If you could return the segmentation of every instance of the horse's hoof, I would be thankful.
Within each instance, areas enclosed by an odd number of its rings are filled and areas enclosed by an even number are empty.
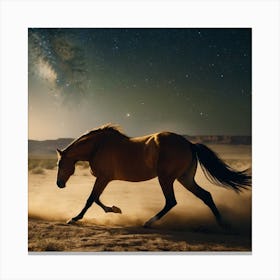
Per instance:
[[[76,222],[77,221],[72,218],[70,219],[65,223],[70,224],[75,224]]]
[[[232,230],[232,225],[228,222],[224,220],[221,220],[219,223],[220,227],[224,230],[228,231]]]
[[[122,213],[121,209],[115,206],[112,206],[112,212],[122,214]]]
[[[145,228],[151,228],[151,226],[154,222],[158,220],[158,217],[156,216],[152,218],[146,222],[143,226]]]
[[[143,226],[145,228],[151,228],[151,223],[150,222],[146,222]]]

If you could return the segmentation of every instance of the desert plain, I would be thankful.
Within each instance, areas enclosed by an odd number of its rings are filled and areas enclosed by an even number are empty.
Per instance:
[[[56,185],[56,177],[57,171],[55,153],[49,157],[37,155],[29,156],[28,187],[28,253],[57,252],[90,252],[94,253],[153,252],[185,253],[192,252],[251,252],[252,246],[252,229],[251,225],[252,203],[252,189],[245,190],[240,194],[222,187],[213,185],[208,181],[199,166],[196,176],[196,180],[200,186],[209,191],[222,215],[229,225],[226,229],[218,226],[209,208],[201,201],[176,181],[174,187],[177,204],[168,214],[150,228],[144,228],[143,224],[163,207],[164,199],[157,178],[148,181],[135,183],[122,181],[114,181],[109,184],[101,196],[102,202],[109,206],[114,205],[122,209],[122,214],[112,213],[104,213],[102,209],[95,204],[89,209],[82,220],[72,225],[67,225],[66,221],[77,214],[83,207],[91,191],[95,178],[91,175],[87,164],[81,162],[77,164],[75,173],[69,180],[65,189],[59,189]],[[251,169],[251,145],[220,145],[208,145],[232,167],[239,170]]]

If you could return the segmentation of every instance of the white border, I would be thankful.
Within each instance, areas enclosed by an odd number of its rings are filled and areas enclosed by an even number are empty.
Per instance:
[[[0,279],[154,279],[279,279],[279,235],[279,126],[279,1],[273,1],[99,1],[8,1],[1,1],[1,186],[1,240]],[[129,256],[72,255],[40,256],[27,254],[27,27],[122,27],[253,27],[253,187],[253,255],[215,255]]]

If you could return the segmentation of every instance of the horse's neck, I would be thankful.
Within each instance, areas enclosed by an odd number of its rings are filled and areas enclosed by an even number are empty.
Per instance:
[[[115,143],[123,141],[128,141],[128,138],[122,135],[115,134],[103,133],[104,134],[95,135],[95,136],[84,141],[81,141],[74,144],[69,151],[68,154],[73,160],[78,161],[87,161],[91,160],[93,156],[101,146],[106,142],[109,146],[111,142],[112,143]]]
[[[90,141],[85,141],[80,143],[76,143],[76,144],[72,146],[71,150],[68,151],[68,156],[72,158],[73,160],[78,161],[89,161],[92,155],[94,150],[96,149],[98,145],[97,141],[92,141],[88,140]]]

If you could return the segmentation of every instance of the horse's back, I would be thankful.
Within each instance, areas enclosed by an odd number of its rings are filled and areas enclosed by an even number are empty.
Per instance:
[[[92,166],[97,176],[99,170],[103,173],[105,173],[112,179],[131,181],[142,181],[151,179],[157,176],[156,168],[156,164],[158,156],[158,152],[156,144],[152,135],[142,136],[144,137],[107,139],[106,143],[102,147],[98,152],[92,162]]]
[[[112,179],[131,181],[142,181],[151,179],[157,176],[160,171],[166,174],[172,174],[175,176],[179,176],[188,166],[192,160],[191,144],[183,137],[174,133],[168,132],[161,132],[140,137],[130,138],[113,138],[107,139],[105,144],[100,148],[98,152],[92,160],[91,166],[94,175],[102,174]]]
[[[173,174],[176,178],[186,171],[190,166],[193,161],[192,144],[184,137],[178,134],[170,132],[161,132],[141,137],[134,138],[133,141],[140,143],[145,143],[145,148],[144,152],[145,162],[150,162],[150,167],[156,168],[156,172],[162,172],[166,174]]]

